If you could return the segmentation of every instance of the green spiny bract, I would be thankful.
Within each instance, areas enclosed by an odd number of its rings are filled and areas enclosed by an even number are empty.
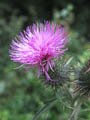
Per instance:
[[[80,95],[83,96],[90,96],[90,71],[87,72],[87,71],[89,68],[89,64],[85,64],[85,65],[77,70],[76,75],[77,79],[76,77],[77,80],[76,85],[76,91],[79,91]],[[77,76],[77,74],[78,74],[78,75]]]
[[[68,82],[69,82],[70,78],[69,75],[70,77],[70,72],[72,71],[70,63],[72,59],[71,57],[70,59],[66,61],[62,58],[63,59],[56,60],[55,63],[54,71],[53,73],[50,69],[49,71],[50,72],[48,72],[50,77],[51,77],[52,80],[47,80],[44,74],[42,75],[41,75],[40,79],[41,77],[41,82],[42,80],[44,84],[48,87],[49,87],[49,86],[54,88],[57,89],[62,86]]]

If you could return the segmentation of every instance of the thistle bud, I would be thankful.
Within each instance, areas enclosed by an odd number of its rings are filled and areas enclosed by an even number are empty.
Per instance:
[[[87,72],[87,71],[89,68],[90,67],[88,63],[90,62],[88,61],[89,62],[82,67],[80,68],[79,69],[76,74],[77,78],[76,87],[76,91],[79,91],[80,95],[83,96],[90,96],[90,71]],[[78,75],[77,76],[77,74],[78,74]]]

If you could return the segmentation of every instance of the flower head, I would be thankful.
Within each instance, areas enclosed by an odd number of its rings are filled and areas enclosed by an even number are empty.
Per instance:
[[[87,72],[88,66],[89,68],[88,64],[88,63],[78,69],[76,72],[76,80],[77,78],[76,85],[76,91],[79,91],[80,95],[86,96],[90,96],[90,71]]]
[[[88,66],[89,68],[85,71],[88,72],[90,71],[90,60],[88,60]],[[90,51],[90,49],[87,50]]]
[[[23,65],[34,66],[38,66],[38,74],[39,76],[41,72],[45,73],[46,76],[49,81],[50,79],[48,72],[49,68],[53,71],[54,64],[54,60],[52,59],[56,58],[56,59],[62,56],[63,54],[67,49],[63,47],[65,47],[68,41],[67,33],[64,29],[64,28],[59,25],[54,24],[49,22],[45,22],[45,24],[33,24],[33,26],[32,27],[28,26],[24,33],[19,33],[21,34],[17,36],[15,40],[12,40],[12,43],[10,53],[11,60],[14,60],[12,61],[17,62]]]
[[[89,68],[85,71],[88,72],[90,71],[90,60],[88,60],[88,66]]]

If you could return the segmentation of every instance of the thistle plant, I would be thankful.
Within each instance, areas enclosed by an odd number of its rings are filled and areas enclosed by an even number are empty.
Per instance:
[[[9,51],[12,62],[13,61],[21,64],[18,68],[25,66],[26,68],[27,69],[33,67],[37,68],[36,69],[37,75],[40,79],[43,84],[44,85],[51,88],[54,94],[54,98],[53,98],[38,112],[37,113],[33,119],[33,120],[37,120],[42,113],[47,111],[51,108],[58,102],[69,109],[70,109],[70,116],[69,114],[67,120],[79,120],[79,116],[80,108],[84,101],[85,97],[89,97],[90,95],[90,70],[89,72],[90,66],[90,62],[89,62],[85,65],[75,68],[73,64],[72,65],[73,57],[68,58],[67,60],[64,53],[69,49],[66,46],[70,39],[68,36],[68,32],[60,25],[57,25],[53,23],[47,22],[43,23],[45,24],[41,23],[33,24],[33,26],[28,26],[26,30],[22,33],[21,34],[16,36],[15,40],[12,40],[12,43],[11,48]]]

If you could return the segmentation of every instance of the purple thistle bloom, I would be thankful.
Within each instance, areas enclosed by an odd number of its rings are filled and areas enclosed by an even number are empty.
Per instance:
[[[33,25],[31,28],[29,25],[24,33],[19,33],[21,34],[17,36],[15,40],[12,40],[11,50],[9,51],[10,53],[11,60],[13,60],[15,62],[21,63],[22,67],[24,65],[33,66],[37,66],[38,68],[38,76],[40,76],[40,73],[44,72],[48,80],[51,80],[50,76],[48,74],[49,67],[54,73],[53,67],[55,66],[53,58],[55,58],[57,59],[63,55],[63,54],[67,49],[66,47],[64,50],[64,48],[69,40],[68,39],[67,33],[64,29],[64,28],[59,25],[54,24],[49,22],[45,22],[45,24],[33,24]]]

